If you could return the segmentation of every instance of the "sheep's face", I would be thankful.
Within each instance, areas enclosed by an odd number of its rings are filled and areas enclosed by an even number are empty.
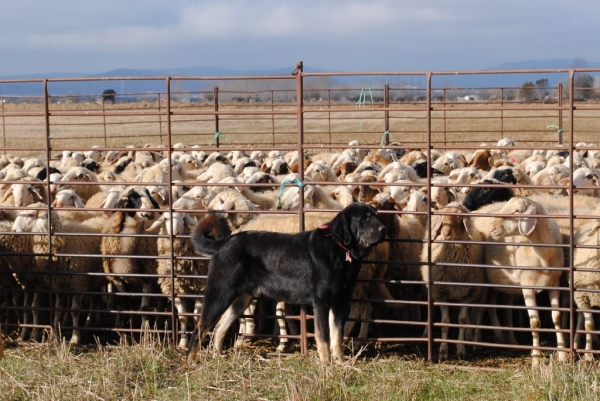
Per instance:
[[[469,221],[468,217],[455,215],[444,215],[440,216],[435,216],[434,222],[432,225],[432,239],[437,239],[446,241],[459,240],[467,240],[470,236],[471,238]],[[449,206],[451,207],[446,207],[441,210],[442,212],[451,213],[468,213],[467,209],[461,206]]]
[[[13,223],[12,230],[14,232],[31,232],[33,231],[40,216],[45,216],[44,221],[48,221],[46,220],[47,214],[46,210],[32,209],[35,208],[47,208],[46,204],[39,202],[29,205],[27,209],[20,211]]]
[[[196,220],[195,220],[185,213],[177,212],[173,212],[171,217],[171,213],[165,211],[160,218],[155,221],[151,227],[146,230],[151,232],[159,227],[164,227],[163,232],[171,236],[185,235],[191,233],[196,224]]]
[[[116,208],[125,207],[129,209],[159,209],[159,206],[151,196],[149,192],[146,188],[139,188],[137,189],[130,189],[125,198],[121,198],[115,205]],[[141,211],[134,212],[136,211],[128,212],[130,216],[139,218],[143,220],[153,220],[156,214],[152,211],[141,210]]]
[[[60,190],[56,195],[55,199],[52,204],[53,207],[74,207],[83,208],[84,204],[79,196],[75,191],[71,190]]]
[[[491,225],[490,235],[495,239],[500,239],[507,236],[528,235],[533,231],[537,223],[537,218],[531,216],[539,213],[536,204],[523,198],[515,197],[508,201],[506,205],[499,211],[499,214],[509,214],[515,216],[506,218],[500,217],[494,218]]]

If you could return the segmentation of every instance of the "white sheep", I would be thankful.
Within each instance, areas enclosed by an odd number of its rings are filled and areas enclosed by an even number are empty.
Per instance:
[[[79,344],[81,337],[79,326],[79,311],[82,307],[85,296],[83,293],[95,290],[100,290],[105,283],[105,279],[100,276],[87,275],[82,273],[102,273],[101,258],[78,256],[79,255],[99,255],[101,238],[97,236],[88,236],[84,234],[100,234],[100,228],[77,222],[65,221],[57,214],[52,214],[50,220],[46,209],[30,209],[35,215],[35,222],[30,232],[37,233],[32,239],[32,252],[37,254],[33,268],[39,272],[59,274],[43,275],[44,282],[48,289],[55,293],[57,310],[55,313],[53,327],[58,330],[61,317],[59,310],[63,308],[64,297],[63,291],[70,292],[72,325],[73,329],[70,343]],[[48,231],[53,234],[74,233],[82,234],[75,239],[60,235],[53,235],[49,248]],[[47,205],[36,203],[32,207],[41,208]],[[54,254],[67,254],[67,256],[58,257]],[[51,254],[51,259],[46,255]]]
[[[0,248],[4,254],[1,258],[5,267],[12,273],[11,275],[25,292],[23,298],[13,293],[13,304],[17,305],[20,300],[26,308],[33,307],[29,310],[25,309],[21,315],[23,325],[20,330],[19,341],[27,341],[30,337],[37,341],[41,340],[41,335],[39,314],[40,300],[40,292],[47,288],[44,284],[43,277],[39,274],[25,272],[32,271],[35,264],[34,258],[32,254],[33,248],[32,236],[19,234],[25,232],[31,232],[37,217],[37,211],[29,209],[23,209],[16,217],[14,221],[0,221],[0,231],[5,232],[14,231],[15,235],[7,234],[0,235]],[[33,331],[27,326],[31,324],[35,325]]]
[[[592,313],[587,311],[600,306],[600,292],[584,291],[587,289],[596,290],[600,290],[600,231],[600,220],[590,221],[578,228],[574,235],[574,242],[577,246],[574,251],[573,263],[575,269],[573,277],[575,290],[574,297],[575,302],[578,308],[585,311],[578,313],[578,320],[577,327],[581,326],[583,316],[586,332],[585,351],[593,351],[592,333],[595,329],[594,319]],[[574,341],[575,349],[579,349],[579,334],[576,334]],[[586,352],[584,358],[589,361],[593,360],[593,354],[590,352]]]
[[[185,314],[189,312],[187,295],[194,295],[194,314],[199,314],[201,309],[201,301],[198,296],[202,294],[205,284],[208,264],[208,260],[192,259],[188,258],[197,256],[191,243],[188,238],[180,238],[179,236],[192,234],[197,221],[184,212],[163,212],[162,216],[157,219],[147,231],[153,232],[159,229],[159,235],[168,236],[157,239],[158,260],[157,272],[160,276],[158,282],[161,292],[166,295],[171,295],[173,286],[175,297],[173,301],[178,312],[180,340],[178,344],[179,348],[188,349],[188,337],[187,333],[189,317]],[[170,236],[174,236],[172,246]],[[173,282],[171,278],[173,273],[175,277]],[[195,277],[178,277],[182,275]],[[171,255],[176,256],[172,261]]]
[[[432,219],[430,236],[432,241],[431,248],[431,271],[428,265],[422,266],[421,271],[424,281],[456,283],[462,283],[466,285],[457,285],[433,284],[431,291],[432,300],[436,302],[465,303],[482,302],[487,292],[485,287],[473,286],[469,284],[481,284],[486,282],[485,271],[479,266],[483,261],[483,248],[482,244],[452,242],[447,244],[436,241],[481,241],[481,236],[473,227],[468,211],[461,203],[455,202],[449,204],[439,211],[443,213],[455,213],[461,215],[434,215]],[[441,304],[442,339],[438,358],[445,361],[448,357],[448,345],[446,341],[448,337],[450,319],[449,306]],[[465,341],[465,326],[468,322],[468,307],[461,306],[459,316],[459,341]],[[464,344],[457,343],[457,357],[462,359],[466,358],[466,348]],[[424,247],[421,258],[423,262],[428,262],[429,249]],[[447,266],[447,262],[454,265]]]
[[[85,202],[94,194],[100,191],[102,189],[98,184],[98,179],[95,173],[83,167],[72,167],[67,173],[63,175],[60,181],[60,184],[56,190],[69,189],[74,190],[81,198]]]
[[[144,294],[152,293],[156,282],[149,276],[155,274],[157,270],[157,260],[128,257],[111,257],[116,256],[135,256],[139,255],[150,256],[157,255],[156,240],[151,237],[140,237],[139,234],[143,233],[147,222],[155,220],[155,213],[149,209],[157,209],[159,208],[145,187],[135,187],[126,190],[113,207],[119,209],[126,208],[135,210],[113,212],[108,214],[108,218],[104,219],[103,234],[119,234],[119,236],[102,236],[101,250],[103,271],[108,274],[107,279],[111,285],[111,291],[113,286],[121,293],[127,292],[128,288],[141,289]],[[150,305],[150,298],[143,296],[140,309],[147,310]],[[144,276],[123,276],[129,274],[141,274]],[[143,323],[147,323],[147,317],[143,316]]]
[[[595,188],[586,188],[582,189],[576,188],[582,186],[588,186],[597,187],[599,186],[598,179],[598,174],[593,170],[588,167],[580,167],[575,170],[572,177],[567,177],[559,180],[559,185],[569,186],[571,179],[574,187],[575,187],[573,192],[583,195],[594,196],[600,190]],[[570,193],[569,188],[565,192]]]
[[[51,206],[54,208],[74,208],[74,210],[61,210],[56,212],[64,221],[83,221],[97,216],[98,213],[93,211],[77,210],[78,209],[85,209],[85,205],[79,195],[73,189],[64,189],[57,192]]]
[[[248,213],[238,213],[241,211],[252,211],[257,210],[257,207],[247,198],[235,189],[228,189],[224,191],[217,193],[210,202],[206,208],[209,210],[235,212],[233,213],[227,213],[227,220],[233,228],[238,228],[247,222],[252,218],[252,214]]]
[[[562,244],[561,234],[557,223],[552,219],[538,216],[547,216],[548,213],[541,203],[522,197],[513,197],[499,208],[498,214],[509,215],[509,217],[496,217],[491,220],[491,227],[486,230],[493,243],[486,245],[484,251],[486,264],[494,266],[514,266],[518,268],[486,268],[489,283],[499,284],[498,291],[515,296],[522,292],[529,314],[534,348],[540,347],[539,334],[536,330],[541,324],[536,305],[535,293],[541,291],[538,287],[559,287],[562,272],[559,268],[564,266],[564,253],[561,247],[555,246]],[[556,331],[559,360],[566,360],[564,335],[561,331],[560,310],[560,291],[556,289],[548,289],[552,311],[552,318]],[[541,353],[539,349],[532,349],[533,365],[539,364]],[[522,289],[502,287],[506,284],[524,286]],[[550,246],[528,246],[528,244],[541,244]],[[517,245],[509,245],[504,243],[517,243]],[[486,212],[484,208],[477,212]]]

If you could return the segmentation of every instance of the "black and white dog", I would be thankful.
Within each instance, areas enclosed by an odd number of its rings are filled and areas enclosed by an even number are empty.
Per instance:
[[[208,332],[215,325],[213,343],[216,351],[221,354],[225,335],[229,327],[243,312],[254,297],[266,297],[292,304],[309,304],[313,306],[317,349],[321,361],[326,364],[343,361],[343,325],[349,310],[349,300],[355,285],[362,261],[385,237],[386,229],[378,218],[376,209],[366,204],[354,203],[338,213],[332,221],[316,230],[293,234],[286,234],[261,231],[249,231],[228,235],[225,219],[210,213],[197,226],[192,236],[193,245],[198,252],[211,255],[200,322],[193,334],[187,356],[193,360]]]

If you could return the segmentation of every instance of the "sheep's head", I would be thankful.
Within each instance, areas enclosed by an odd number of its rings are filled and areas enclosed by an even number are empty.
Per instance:
[[[83,202],[79,195],[73,190],[69,189],[64,189],[57,192],[54,200],[52,203],[52,207],[72,207],[83,208],[84,206]]]
[[[44,200],[40,190],[30,183],[16,183],[11,185],[5,193],[3,200],[4,203],[9,203],[11,196],[13,200],[12,204],[16,207],[22,207],[26,205],[30,204],[34,202]]]
[[[460,203],[454,202],[441,209],[441,213],[459,213],[462,215],[436,215],[432,220],[431,240],[436,240],[435,239],[448,241],[457,240],[466,240],[471,239],[478,240],[470,219],[468,215],[469,211]]]
[[[163,212],[162,214],[146,231],[152,232],[160,227],[164,227],[163,232],[169,235],[185,235],[191,233],[196,225],[196,220],[191,217],[186,213],[176,212],[171,213],[169,212]]]
[[[513,215],[510,217],[497,217],[492,220],[490,234],[495,240],[510,236],[515,236],[519,235],[528,236],[535,228],[537,224],[537,218],[531,216],[541,214],[545,214],[538,203],[528,199],[520,197],[513,197],[500,209],[499,214]]]
[[[45,204],[40,202],[36,202],[28,206],[28,208],[23,210],[18,214],[13,223],[12,230],[14,232],[32,232],[38,222],[38,218],[41,214],[42,210],[39,210],[39,208],[48,208]],[[45,215],[47,216],[47,212]]]
[[[144,220],[153,220],[155,216],[155,213],[145,209],[159,209],[158,205],[145,187],[136,187],[130,189],[128,192],[124,193],[122,197],[118,200],[113,208],[139,209],[143,209],[138,211],[134,210],[127,211],[127,214],[131,217],[138,218]]]

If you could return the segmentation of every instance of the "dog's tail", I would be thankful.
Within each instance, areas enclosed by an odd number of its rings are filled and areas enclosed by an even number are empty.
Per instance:
[[[192,244],[197,252],[208,255],[212,255],[218,252],[225,239],[231,235],[231,230],[228,225],[227,221],[222,215],[214,213],[209,213],[198,223],[191,237]]]

